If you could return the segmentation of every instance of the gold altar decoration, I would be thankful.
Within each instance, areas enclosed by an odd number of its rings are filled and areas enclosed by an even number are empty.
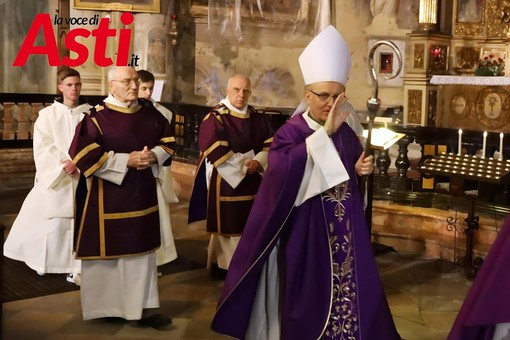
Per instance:
[[[414,47],[413,60],[413,64],[412,64],[414,69],[423,69],[424,67],[424,61],[425,57],[424,56],[425,44],[415,44]]]
[[[494,38],[506,38],[510,37],[510,1],[504,0],[488,0],[487,13],[487,37]]]
[[[479,47],[465,46],[460,46],[455,48],[456,60],[456,65],[454,68],[454,72],[458,74],[473,74],[474,69],[475,69],[480,57],[481,50]]]
[[[419,24],[419,29],[425,31],[433,30],[437,29],[437,16],[438,4],[437,0],[420,0],[419,7],[419,16],[418,20]]]
[[[484,1],[470,0],[455,0],[454,5],[455,26],[454,35],[464,37],[484,37],[485,11]],[[477,7],[472,10],[467,11],[467,4]]]
[[[510,133],[510,92],[509,88],[510,82],[510,77],[482,77],[460,76],[433,76],[431,83],[439,86],[438,93],[438,98],[436,126],[441,127],[477,131],[488,131]]]
[[[510,107],[510,93],[504,86],[489,86],[483,88],[477,93],[475,109],[477,120],[490,131],[501,131],[509,121],[510,113],[509,111]]]
[[[421,124],[422,108],[422,90],[409,90],[408,93],[408,101],[407,103],[409,110],[407,123],[412,124]]]

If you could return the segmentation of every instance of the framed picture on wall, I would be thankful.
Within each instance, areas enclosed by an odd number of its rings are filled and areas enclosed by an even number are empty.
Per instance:
[[[453,29],[454,35],[465,37],[483,37],[486,28],[484,24],[485,20],[485,12],[486,0],[454,0],[454,17],[455,17]],[[492,24],[487,27],[492,27]]]
[[[485,0],[457,0],[456,17],[458,23],[480,23],[483,21],[484,9],[484,4]]]
[[[402,68],[398,74],[399,68],[399,61],[395,51],[390,47],[386,45],[382,45],[376,49],[374,56],[374,63],[375,71],[378,77],[378,83],[380,87],[398,87],[403,86],[403,73],[402,71],[404,68],[402,64]],[[402,62],[405,62],[405,40],[391,40],[397,47],[402,57]],[[369,39],[368,44],[368,51],[370,51],[372,47],[377,41],[377,39]],[[372,84],[372,80],[367,73],[367,84]]]
[[[393,73],[393,53],[389,52],[391,53],[380,53],[379,64],[379,73],[389,73],[389,74]]]
[[[74,0],[74,8],[78,9],[89,10],[121,11],[139,12],[160,13],[160,0],[122,0],[122,4],[120,1],[96,0]]]

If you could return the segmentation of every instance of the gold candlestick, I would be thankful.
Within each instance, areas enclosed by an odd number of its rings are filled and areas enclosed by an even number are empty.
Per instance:
[[[437,30],[437,20],[438,0],[420,0],[419,9],[419,29],[425,31]]]

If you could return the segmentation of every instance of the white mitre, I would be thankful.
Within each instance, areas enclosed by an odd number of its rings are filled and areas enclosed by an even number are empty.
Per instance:
[[[306,85],[318,82],[329,81],[334,81],[342,84],[346,86],[351,65],[351,58],[349,48],[340,34],[333,26],[330,25],[323,30],[312,40],[301,54],[298,59],[305,84]]]

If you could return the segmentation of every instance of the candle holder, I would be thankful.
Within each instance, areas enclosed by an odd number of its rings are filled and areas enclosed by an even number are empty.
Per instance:
[[[462,261],[465,273],[468,278],[473,278],[483,262],[482,258],[473,256],[474,233],[479,227],[478,216],[475,216],[475,200],[480,190],[471,190],[471,188],[466,188],[466,183],[470,182],[499,184],[505,184],[507,188],[510,183],[510,163],[508,159],[506,162],[489,158],[489,159],[467,155],[453,155],[450,153],[437,155],[432,158],[425,160],[418,169],[425,177],[431,177],[435,175],[450,177],[450,182],[447,186],[447,193],[456,196],[467,198],[470,203],[470,207],[467,218],[465,220],[467,226],[464,230],[466,237],[466,253]],[[450,165],[449,162],[453,162],[453,169]],[[462,165],[459,170],[458,164]],[[469,165],[469,169],[465,168]]]

